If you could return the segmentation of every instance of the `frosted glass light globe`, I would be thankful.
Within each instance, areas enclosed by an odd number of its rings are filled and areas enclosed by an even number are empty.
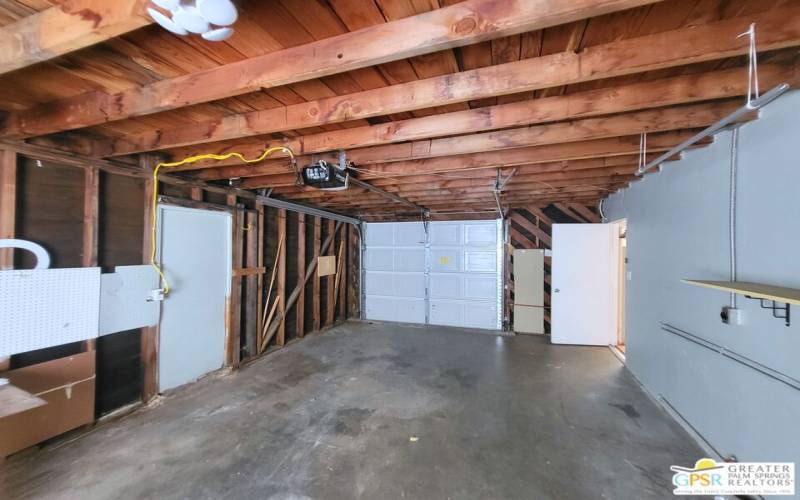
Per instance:
[[[229,0],[197,0],[197,7],[201,15],[210,23],[219,26],[229,26],[237,20],[238,16],[237,10],[233,3]]]

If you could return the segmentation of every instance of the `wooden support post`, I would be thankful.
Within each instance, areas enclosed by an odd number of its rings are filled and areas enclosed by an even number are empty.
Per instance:
[[[83,233],[82,246],[82,267],[98,267],[98,242],[99,222],[98,218],[99,210],[99,190],[100,170],[94,167],[84,169],[84,196],[82,229]],[[96,339],[90,339],[85,342],[84,346],[87,351],[95,351]]]
[[[279,314],[280,320],[276,339],[276,343],[279,347],[285,345],[285,322],[286,300],[286,251],[280,253],[278,257],[277,280],[277,291],[278,309],[277,314]],[[278,209],[278,216],[277,227],[279,240],[286,240],[286,209]]]
[[[265,307],[263,302],[264,300],[264,274],[260,272],[257,276],[257,324],[256,351],[251,354],[257,355],[260,348],[259,341],[262,331],[262,318],[265,317],[263,309]],[[264,246],[266,238],[264,223],[264,219],[265,213],[263,205],[257,204],[256,208],[258,216],[257,229],[258,246],[257,249],[257,265],[259,268],[264,267]]]
[[[306,215],[299,212],[297,225],[298,235],[297,239],[298,245],[297,263],[298,277],[298,286],[300,289],[296,307],[296,326],[298,338],[303,338],[305,331],[305,287],[306,245],[306,226],[305,221]]]
[[[259,328],[258,287],[258,277],[263,275],[263,273],[249,275],[244,278],[246,284],[245,325],[245,343],[247,356],[250,357],[257,355],[257,336],[259,332]],[[259,238],[258,227],[258,215],[256,211],[248,210],[245,217],[246,261],[246,265],[249,269],[258,267],[258,242]]]
[[[0,150],[0,239],[9,238],[14,238],[15,234],[17,184],[16,180],[17,174],[17,156],[14,151],[4,150]],[[14,260],[14,249],[0,249],[0,270],[7,270],[13,268]]]
[[[314,272],[312,305],[313,327],[314,331],[318,331],[321,327],[321,309],[320,305],[321,297],[321,279],[318,272]],[[314,239],[313,243],[314,247],[314,262],[318,263],[320,254],[321,234],[321,218],[314,216]]]
[[[267,321],[268,328],[264,337],[264,344],[267,345],[277,330],[279,325],[283,321],[282,317],[275,322],[271,320]],[[304,287],[315,271],[318,265],[318,260],[316,259],[307,265],[305,273],[306,277],[306,282],[302,284]],[[286,308],[290,309],[295,303],[299,295],[301,287],[299,285],[286,300]],[[321,253],[325,253],[331,245],[334,238],[334,234],[329,234],[322,246]],[[343,222],[337,222],[337,228],[341,226]]]
[[[341,268],[339,271],[338,282],[339,288],[336,293],[338,310],[338,320],[343,322],[346,318],[346,287],[348,274],[347,257],[348,257],[347,232],[349,226],[342,226],[339,232],[340,234],[340,247],[342,255],[340,256],[341,262]]]
[[[98,264],[98,224],[99,202],[99,181],[100,173],[97,168],[88,168],[84,170],[84,194],[83,217],[83,244],[82,267],[96,267]]]
[[[241,305],[242,291],[242,276],[231,273],[231,294],[228,300],[228,329],[226,337],[226,365],[237,368],[241,359],[241,331],[242,309]],[[243,231],[245,219],[244,208],[238,206],[236,195],[227,195],[226,200],[228,205],[235,208],[232,232],[232,269],[238,269],[242,267],[244,238]]]
[[[204,193],[201,187],[191,187],[190,194],[190,198],[195,201],[200,201],[202,202],[204,198]]]
[[[362,237],[361,231],[363,230],[364,226],[359,227],[351,226],[352,236],[352,265],[351,263],[352,274],[350,287],[352,291],[353,306],[350,313],[351,317],[357,318],[361,318],[362,314],[361,307],[361,288],[362,266],[363,266],[361,249],[362,245],[361,237]]]
[[[335,301],[335,274],[326,277],[326,315],[325,326],[329,326],[333,324],[334,319]],[[334,228],[335,221],[331,219],[327,219],[328,227],[328,235],[334,235]],[[335,256],[337,249],[336,236],[334,236],[334,244],[332,244],[329,251],[329,255]]]
[[[17,156],[15,152],[6,150],[0,150],[0,239],[15,237],[17,177]],[[14,261],[14,249],[0,249],[0,270],[6,270],[13,269]],[[10,369],[10,358],[3,356],[0,360],[0,372]]]
[[[142,381],[142,399],[146,402],[158,394],[159,385],[158,372],[159,324],[141,328],[141,345],[140,350]],[[151,251],[153,243],[152,226],[153,211],[152,200],[155,188],[155,184],[152,178],[152,173],[158,161],[154,155],[140,155],[140,167],[146,172],[144,190],[144,223],[143,246],[143,262],[148,265],[151,261]]]

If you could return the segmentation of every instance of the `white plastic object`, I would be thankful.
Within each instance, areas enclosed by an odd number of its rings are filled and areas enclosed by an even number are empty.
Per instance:
[[[50,257],[48,252],[41,245],[27,240],[17,239],[0,239],[0,248],[20,248],[32,252],[36,257],[36,265],[34,269],[40,270],[49,268],[50,264]]]
[[[234,30],[231,28],[226,27],[212,30],[202,34],[201,37],[207,40],[216,42],[223,41],[227,39],[233,34]]]
[[[188,31],[174,22],[174,21],[160,12],[152,8],[148,8],[147,11],[151,18],[163,28],[175,34],[183,36],[188,35]]]
[[[177,9],[180,5],[180,0],[151,0],[153,4],[166,10],[173,11]]]
[[[148,302],[156,302],[163,301],[165,298],[164,290],[160,288],[151,290],[145,300]]]
[[[230,0],[197,0],[197,8],[202,16],[210,23],[219,26],[228,26],[233,24],[238,19],[238,13],[236,8]]]
[[[200,34],[204,33],[210,30],[209,22],[202,16],[197,8],[192,6],[181,6],[173,12],[173,21],[182,28],[191,33]]]

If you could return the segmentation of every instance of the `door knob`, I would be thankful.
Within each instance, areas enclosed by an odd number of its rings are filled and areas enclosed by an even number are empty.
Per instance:
[[[557,288],[552,291],[555,293],[559,293],[560,291],[561,290]]]

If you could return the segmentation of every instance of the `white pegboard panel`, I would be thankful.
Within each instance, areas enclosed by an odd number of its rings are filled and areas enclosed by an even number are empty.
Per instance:
[[[0,357],[97,337],[99,320],[100,268],[68,268],[60,269],[0,271]]]
[[[152,325],[158,323],[160,308],[160,302],[148,302],[147,298],[150,291],[159,288],[158,273],[149,265],[139,265],[135,266],[119,266],[115,268],[114,273],[101,274],[101,286],[99,336]]]

